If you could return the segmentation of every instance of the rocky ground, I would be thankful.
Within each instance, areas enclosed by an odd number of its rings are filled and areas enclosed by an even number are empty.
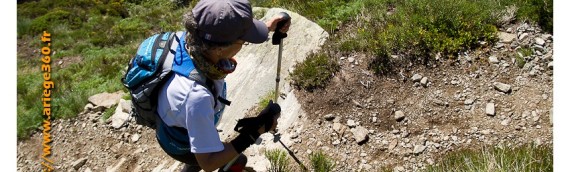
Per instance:
[[[155,131],[149,128],[138,125],[133,120],[129,120],[130,103],[120,99],[124,93],[105,93],[96,95],[89,98],[90,103],[86,105],[83,113],[79,114],[77,118],[64,120],[55,120],[52,124],[51,132],[53,140],[51,144],[52,150],[51,158],[54,162],[56,171],[173,171],[180,169],[182,165],[164,153],[158,144],[155,137]],[[42,152],[42,138],[41,129],[28,140],[18,142],[18,171],[41,171],[40,156]],[[107,120],[102,119],[104,110],[116,106],[115,114]]]
[[[338,171],[375,171],[385,169],[396,171],[416,171],[436,162],[446,153],[463,148],[479,148],[493,146],[513,147],[529,143],[552,145],[552,133],[553,57],[552,36],[541,32],[539,28],[525,24],[515,24],[500,31],[500,42],[492,46],[482,42],[487,47],[480,50],[462,53],[457,60],[442,59],[428,65],[408,64],[395,55],[395,73],[384,76],[376,76],[367,67],[371,58],[359,53],[338,57],[342,67],[326,88],[312,92],[297,91],[299,101],[307,115],[301,117],[287,129],[281,130],[290,133],[288,146],[301,161],[308,165],[308,154],[321,150],[334,159]],[[129,104],[119,100],[122,93],[96,95],[91,98],[83,113],[73,119],[55,120],[51,127],[53,160],[58,171],[176,171],[182,166],[164,153],[156,141],[153,130],[127,121]],[[18,141],[18,171],[41,171],[40,161],[42,136],[40,129],[27,140]],[[533,55],[522,57],[527,63],[522,67],[518,67],[515,57],[520,55],[515,51],[522,47],[530,47]],[[102,120],[103,110],[114,107],[117,103],[115,115],[106,121]]]
[[[463,148],[479,149],[492,146],[513,147],[528,143],[552,145],[552,104],[553,90],[552,35],[540,33],[540,29],[525,24],[511,25],[500,33],[500,42],[477,51],[460,54],[457,60],[442,60],[428,65],[397,64],[396,71],[391,75],[380,77],[373,75],[367,68],[370,58],[360,54],[353,54],[347,57],[340,57],[341,69],[326,89],[310,92],[299,92],[301,101],[310,119],[298,125],[305,125],[303,130],[296,131],[298,135],[292,149],[306,159],[307,153],[322,150],[335,159],[339,171],[374,171],[386,169],[396,171],[417,171],[437,162],[439,157],[449,152]],[[533,55],[524,57],[526,63],[522,68],[518,67],[515,57],[520,55],[515,51],[522,47],[530,47]],[[398,61],[398,57],[394,56],[394,61]]]

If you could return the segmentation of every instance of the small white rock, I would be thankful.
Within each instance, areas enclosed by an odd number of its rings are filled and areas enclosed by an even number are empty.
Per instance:
[[[420,82],[422,86],[426,87],[428,82],[428,78],[427,77],[423,77]]]
[[[351,57],[348,58],[349,63],[353,63],[355,60],[355,58]]]
[[[356,126],[356,124],[354,120],[348,120],[347,122],[347,126],[351,128],[357,127]]]
[[[509,93],[511,90],[511,85],[506,84],[499,82],[494,82],[493,85],[495,89],[501,92],[505,93]]]
[[[414,148],[413,153],[417,155],[418,154],[422,153],[426,148],[426,146],[422,145],[416,145]]]
[[[335,146],[341,143],[340,142],[339,140],[336,140],[331,143]]]
[[[495,56],[490,56],[489,58],[489,62],[493,64],[498,64],[499,62],[498,58]]]
[[[538,45],[543,46],[545,44],[545,40],[541,38],[537,37],[536,39],[535,37],[535,43]]]
[[[464,102],[464,105],[472,105],[473,104],[475,100],[470,98],[468,100],[467,98]]]
[[[396,111],[395,114],[395,119],[398,121],[400,121],[404,119],[405,117],[404,113],[401,111]]]
[[[485,113],[486,111],[486,115],[491,116],[495,116],[495,107],[494,103],[487,103]]]
[[[510,121],[510,118],[508,118],[506,119],[502,121],[501,120],[501,125],[506,126],[510,123],[511,119]]]
[[[140,139],[140,135],[138,134],[134,134],[133,136],[132,134],[131,140],[134,144],[136,142]]]
[[[424,77],[422,75],[418,74],[414,74],[411,79],[412,79],[413,82],[418,82]]]
[[[523,33],[519,36],[519,40],[524,40],[528,35],[528,33]]]

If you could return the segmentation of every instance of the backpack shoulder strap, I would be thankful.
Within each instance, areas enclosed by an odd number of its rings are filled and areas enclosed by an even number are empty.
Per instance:
[[[214,84],[214,82],[203,75],[197,70],[194,64],[192,59],[188,53],[185,48],[185,36],[188,36],[186,32],[177,32],[175,36],[176,42],[179,42],[176,47],[172,47],[175,55],[172,66],[172,71],[173,71],[183,76],[185,76],[203,86],[207,88],[213,95],[215,102],[214,108],[216,107],[219,99],[223,104],[230,105],[231,102],[216,95],[217,93]]]
[[[214,82],[198,72],[198,70],[194,69],[190,72],[188,78],[207,88],[213,95],[215,104],[214,103],[214,107],[216,107],[218,102],[218,96],[216,96],[217,93],[215,87]]]

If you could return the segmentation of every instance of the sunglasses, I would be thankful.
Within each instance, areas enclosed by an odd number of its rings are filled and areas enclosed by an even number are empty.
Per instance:
[[[235,71],[237,64],[237,62],[234,57],[233,57],[229,59],[225,59],[219,60],[217,64],[216,63],[216,68],[220,71],[226,74],[229,74]]]

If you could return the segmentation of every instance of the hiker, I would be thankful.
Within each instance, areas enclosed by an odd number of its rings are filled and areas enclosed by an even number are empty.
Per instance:
[[[247,131],[241,133],[234,139],[229,142],[222,142],[215,127],[221,118],[221,112],[226,104],[230,103],[226,98],[224,78],[235,70],[237,63],[233,57],[238,53],[246,42],[257,44],[267,41],[269,31],[275,31],[278,22],[282,20],[282,16],[276,16],[264,23],[253,18],[252,8],[247,0],[200,0],[192,10],[183,15],[183,21],[186,31],[180,38],[179,47],[176,51],[172,68],[173,74],[167,78],[165,83],[158,92],[158,104],[157,111],[160,117],[157,121],[156,137],[163,150],[171,157],[186,164],[182,171],[198,171],[202,169],[206,171],[212,171],[219,168],[221,169],[235,157],[239,157],[230,170],[241,171],[245,166],[247,159],[242,153],[246,148],[255,143],[261,134],[275,129],[278,116],[281,110],[278,104],[270,102],[259,115],[272,118],[257,118]],[[189,77],[197,72],[206,79],[205,84],[200,84],[197,80]],[[290,25],[290,20],[279,30],[283,33],[287,32]]]

